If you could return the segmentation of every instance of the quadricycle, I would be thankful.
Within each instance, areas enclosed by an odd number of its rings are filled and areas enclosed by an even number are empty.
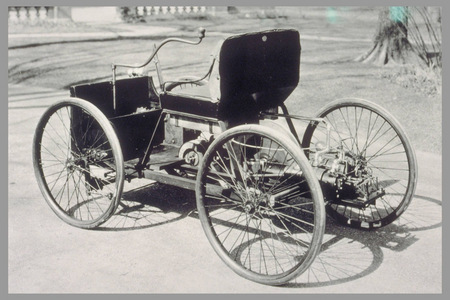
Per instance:
[[[142,65],[112,64],[112,80],[71,86],[70,96],[55,103],[46,110],[38,123],[33,142],[33,163],[38,184],[46,201],[59,218],[71,225],[82,228],[95,228],[110,218],[120,203],[124,185],[136,178],[142,178],[195,191],[197,212],[207,238],[217,254],[231,269],[241,276],[262,284],[279,285],[286,283],[306,271],[320,251],[327,215],[348,226],[371,230],[390,224],[406,210],[413,196],[417,180],[417,165],[414,152],[404,131],[393,116],[379,105],[360,99],[340,99],[329,103],[312,117],[289,114],[285,102],[299,83],[301,46],[299,31],[291,29],[280,29],[234,35],[221,40],[203,77],[182,75],[178,80],[164,82],[157,52],[167,43],[199,44],[205,36],[205,29],[199,29],[199,40],[168,38],[155,47],[147,60]],[[151,77],[134,71],[155,62],[158,83]],[[117,68],[129,68],[131,76],[117,79]],[[295,121],[302,121],[305,127],[297,126]]]

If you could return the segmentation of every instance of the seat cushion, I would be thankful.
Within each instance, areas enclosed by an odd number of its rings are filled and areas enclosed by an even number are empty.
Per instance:
[[[168,93],[175,95],[188,96],[192,96],[201,97],[206,99],[210,99],[212,101],[210,94],[210,90],[208,84],[204,84],[206,85],[195,86],[191,86],[181,89],[176,89],[169,92]]]
[[[210,97],[204,96],[200,96],[197,91],[191,91],[193,95],[187,95],[189,94],[180,92],[176,93],[168,92],[161,95],[160,99],[162,108],[179,112],[184,113],[217,119],[218,117],[218,101],[213,101]],[[204,93],[208,93],[208,86],[203,86],[207,88],[201,89]]]

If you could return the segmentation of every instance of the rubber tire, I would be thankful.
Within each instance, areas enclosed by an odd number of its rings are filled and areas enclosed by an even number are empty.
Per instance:
[[[269,285],[281,285],[286,283],[295,278],[307,270],[320,250],[325,227],[325,211],[323,197],[321,191],[320,185],[309,163],[304,154],[298,146],[286,136],[273,129],[260,125],[253,124],[237,126],[223,132],[210,146],[207,150],[198,172],[195,191],[196,195],[197,208],[203,229],[210,243],[215,251],[224,262],[237,274],[245,278],[258,283]],[[246,133],[251,134],[258,134],[271,139],[275,141],[286,149],[291,156],[296,158],[297,162],[301,167],[313,194],[314,212],[314,232],[310,248],[301,263],[283,274],[269,275],[260,274],[248,270],[229,257],[227,252],[216,238],[214,233],[210,226],[211,222],[206,212],[204,203],[205,183],[207,164],[212,158],[211,157],[217,147],[220,147],[223,141],[235,135]]]
[[[84,100],[76,98],[68,98],[60,101],[50,106],[45,112],[39,121],[34,135],[32,156],[35,175],[40,189],[45,199],[48,204],[58,217],[68,224],[79,228],[83,228],[87,229],[96,227],[106,221],[115,211],[120,201],[123,189],[124,179],[124,162],[120,144],[116,134],[110,122],[100,110],[94,105]],[[74,106],[83,109],[93,117],[101,127],[105,134],[111,146],[116,165],[116,180],[115,197],[105,212],[97,218],[90,220],[80,220],[70,217],[56,202],[45,180],[43,171],[40,164],[41,158],[41,149],[40,145],[44,132],[45,127],[51,116],[58,110],[68,106]]]

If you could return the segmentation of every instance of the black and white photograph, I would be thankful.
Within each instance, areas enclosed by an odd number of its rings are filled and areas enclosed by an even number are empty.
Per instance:
[[[103,2],[81,5],[73,1],[54,6],[8,6],[7,166],[7,286],[9,294],[439,294],[443,293],[442,182],[442,5],[389,6],[399,4],[321,5],[284,4],[276,3],[200,3],[143,2],[141,6],[122,6]]]

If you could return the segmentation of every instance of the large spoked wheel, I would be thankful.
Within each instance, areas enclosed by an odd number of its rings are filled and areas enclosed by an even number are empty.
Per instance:
[[[364,207],[357,207],[341,201],[329,200],[325,195],[327,213],[341,223],[357,228],[369,229],[376,228],[389,224],[399,217],[406,209],[411,201],[415,190],[417,179],[417,165],[414,152],[406,135],[399,123],[394,117],[381,107],[368,101],[359,99],[342,99],[331,103],[322,109],[317,115],[331,125],[330,143],[333,150],[341,148],[352,165],[353,173],[365,174],[366,178],[370,177],[371,185],[376,185],[383,195]],[[302,144],[306,154],[311,158],[316,154],[317,150],[323,149],[326,142],[326,128],[321,124],[311,122],[306,129]],[[366,183],[358,185],[363,189]],[[353,178],[356,182],[359,178]],[[352,202],[356,199],[348,199]]]
[[[122,151],[116,135],[109,121],[98,108],[86,101],[78,99],[70,99],[61,101],[49,107],[38,123],[33,144],[33,160],[36,178],[46,201],[55,213],[68,224],[82,228],[90,228],[98,226],[109,218],[113,214],[119,203],[123,188],[124,172]]]
[[[295,144],[275,130],[259,125],[240,125],[224,132],[209,147],[199,168],[196,185],[197,208],[203,228],[213,248],[225,263],[238,274],[252,281],[272,285],[279,285],[287,282],[305,271],[313,261],[320,248],[325,226],[325,211],[319,183],[309,163],[301,150]]]

